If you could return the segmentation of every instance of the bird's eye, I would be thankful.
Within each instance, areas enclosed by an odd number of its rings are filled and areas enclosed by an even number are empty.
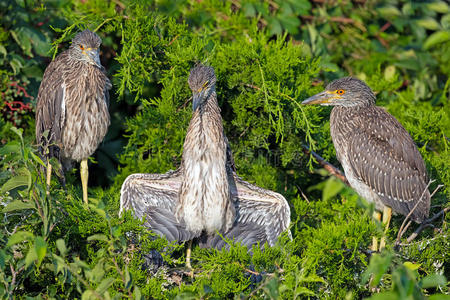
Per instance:
[[[83,45],[79,45],[79,48],[82,50],[84,50],[84,46]]]
[[[337,94],[342,95],[346,92],[345,91],[341,89],[339,90],[337,90]]]

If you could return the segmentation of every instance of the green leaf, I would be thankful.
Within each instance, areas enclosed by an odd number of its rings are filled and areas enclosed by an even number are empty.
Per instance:
[[[18,210],[33,209],[35,208],[35,203],[33,202],[26,202],[19,200],[15,200],[11,202],[4,208],[3,208],[2,212],[9,212]]]
[[[400,300],[399,295],[396,294],[396,293],[389,291],[390,292],[385,292],[376,294],[370,297],[371,298],[366,298],[366,300]]]
[[[336,180],[334,177],[330,177],[326,182],[324,188],[322,192],[322,200],[325,201],[326,201],[333,197],[341,191],[344,187],[341,181]]]
[[[395,66],[391,65],[387,67],[386,68],[384,72],[384,76],[387,81],[391,81],[395,78],[396,68]]]
[[[393,254],[389,253],[384,255],[379,254],[375,254],[371,257],[369,265],[366,271],[362,274],[361,281],[362,284],[366,284],[372,276],[372,279],[369,286],[373,287],[378,285],[382,277],[387,271],[391,262],[392,256]]]
[[[0,54],[2,54],[4,58],[5,56],[6,58],[7,52],[6,48],[2,45],[0,45]]]
[[[10,130],[14,132],[17,136],[18,135],[22,142],[23,142],[23,130],[24,129],[20,128],[19,129],[13,126],[13,127],[10,128]]]
[[[24,241],[31,240],[34,238],[34,234],[30,232],[26,231],[19,231],[15,233],[9,238],[7,245],[7,247],[11,246]]]
[[[134,299],[136,300],[140,300],[142,296],[140,289],[136,286],[135,286],[133,291]]]
[[[422,288],[428,288],[433,287],[444,286],[447,284],[447,280],[445,276],[440,274],[431,274],[421,279],[420,283]]]
[[[400,10],[397,7],[393,6],[385,6],[377,9],[378,12],[381,16],[386,17],[400,16],[401,14]]]
[[[425,41],[423,45],[423,48],[426,50],[436,45],[450,40],[450,31],[437,31],[429,36]]]
[[[65,243],[63,239],[59,239],[56,241],[56,245],[58,250],[62,256],[66,256],[65,255],[67,251],[67,247],[66,249]]]
[[[415,264],[408,261],[407,261],[403,263],[403,265],[412,271],[414,271],[420,268],[421,264]]]
[[[20,27],[19,29],[9,31],[14,39],[24,52],[27,56],[33,57],[33,55],[31,51],[32,47],[31,40],[26,27]]]
[[[82,300],[90,300],[97,299],[96,294],[95,295],[94,291],[90,290],[85,290],[82,295]]]
[[[436,12],[443,14],[448,12],[449,11],[449,7],[447,3],[443,1],[434,1],[436,2],[432,2],[428,4],[427,3],[427,8]]]
[[[128,268],[128,266],[126,266],[125,271],[125,289],[127,289],[127,290],[131,288],[132,284],[132,276],[129,271]]]
[[[37,236],[35,240],[35,249],[37,256],[37,266],[39,267],[45,257],[47,250],[47,245],[45,241],[41,236]]]
[[[438,30],[440,27],[440,25],[435,19],[431,18],[425,18],[416,21],[417,24],[422,27],[429,30]]]
[[[16,176],[10,179],[4,184],[0,190],[0,193],[4,193],[16,188],[24,186],[30,187],[29,186],[31,178],[31,175],[18,175],[20,176]]]
[[[30,248],[25,258],[25,263],[27,269],[34,261],[38,259],[38,255],[35,247],[30,247]]]
[[[306,296],[315,296],[315,293],[311,290],[305,287],[300,286],[295,289],[295,295],[297,296],[301,295]]]
[[[450,295],[440,294],[435,294],[430,296],[429,295],[428,300],[450,300]]]
[[[113,278],[106,278],[102,280],[102,281],[96,289],[97,292],[101,294],[102,294],[114,283],[115,279]]]
[[[7,144],[0,148],[0,155],[5,155],[13,153],[19,153],[21,148],[20,144],[16,141],[14,141],[7,143]]]
[[[46,165],[39,156],[38,156],[32,152],[30,152],[31,156],[35,162],[36,161],[39,164],[44,167],[46,167]]]
[[[97,240],[101,241],[108,242],[108,239],[106,235],[102,234],[97,234],[90,236],[86,239],[89,241]]]

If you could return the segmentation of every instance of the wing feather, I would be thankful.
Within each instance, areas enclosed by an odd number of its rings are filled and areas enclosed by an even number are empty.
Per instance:
[[[266,241],[270,246],[274,246],[277,239],[283,231],[288,229],[290,222],[290,209],[286,200],[282,195],[275,192],[258,187],[245,181],[240,178],[233,172],[233,178],[229,181],[231,185],[231,192],[236,211],[236,219],[232,228],[226,233],[220,232],[224,238],[233,240],[242,244],[250,248],[259,241],[262,247]],[[220,236],[214,236],[206,244],[210,247],[221,248],[227,245]]]
[[[170,241],[183,241],[195,238],[195,234],[187,230],[184,222],[178,221],[175,215],[175,207],[178,200],[178,192],[181,185],[181,177],[180,170],[175,171],[170,171],[164,174],[133,174],[127,177],[123,184],[121,189],[120,208],[119,214],[126,210],[132,209],[136,217],[140,219],[145,216],[144,226],[145,226],[161,236],[165,236]]]
[[[42,152],[43,148],[49,145],[50,155],[58,157],[57,146],[61,141],[62,131],[64,126],[65,116],[65,88],[63,72],[64,65],[63,61],[68,54],[64,52],[53,61],[49,65],[46,69],[38,92],[36,114],[36,139]],[[48,131],[48,135],[46,139],[44,137],[44,132]]]
[[[362,116],[365,125],[355,129],[348,142],[348,149],[349,161],[356,175],[376,192],[384,204],[393,208],[393,210],[404,215],[408,214],[420,199],[417,209],[413,212],[412,219],[419,223],[428,216],[430,203],[430,195],[426,187],[428,182],[425,165],[421,156],[411,137],[395,118],[380,108],[375,108],[370,114]],[[358,123],[358,119],[352,119],[353,122]],[[420,196],[425,191],[422,201]]]

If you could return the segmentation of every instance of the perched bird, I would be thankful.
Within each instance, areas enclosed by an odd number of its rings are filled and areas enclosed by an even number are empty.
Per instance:
[[[193,94],[193,115],[186,135],[180,169],[162,174],[131,174],[124,182],[121,189],[120,212],[131,208],[137,218],[145,217],[144,225],[156,233],[165,237],[170,241],[188,241],[201,236],[200,247],[208,247],[221,248],[228,245],[216,232],[229,239],[233,239],[249,247],[257,243],[274,245],[279,235],[288,228],[290,221],[290,209],[284,197],[277,193],[260,188],[242,180],[236,175],[231,150],[223,130],[222,120],[215,90],[216,77],[211,67],[200,65],[191,70],[188,82]],[[189,266],[190,244],[189,242],[187,257],[187,265]]]
[[[38,92],[36,112],[36,136],[37,142],[40,146],[41,153],[47,160],[51,157],[56,157],[61,163],[65,170],[70,169],[72,161],[82,162],[80,170],[83,190],[83,199],[87,204],[88,198],[87,190],[88,176],[88,167],[87,160],[94,152],[106,134],[110,121],[109,111],[108,113],[110,81],[106,75],[106,71],[101,65],[99,56],[101,40],[98,35],[88,30],[84,30],[75,36],[70,47],[59,55],[49,65],[46,69]],[[50,186],[51,170],[51,164],[47,161],[47,185]]]
[[[331,110],[330,125],[331,135],[336,151],[337,157],[352,188],[362,197],[375,204],[376,209],[385,212],[383,217],[388,229],[391,213],[391,209],[395,212],[406,216],[411,212],[411,219],[419,224],[429,216],[430,200],[430,194],[427,188],[428,178],[424,162],[414,142],[408,133],[396,119],[382,108],[375,105],[376,98],[373,92],[363,81],[350,77],[345,77],[331,82],[324,91],[305,100],[302,104],[315,104],[336,106]],[[375,239],[373,249],[377,250]],[[381,219],[378,213],[377,219]]]

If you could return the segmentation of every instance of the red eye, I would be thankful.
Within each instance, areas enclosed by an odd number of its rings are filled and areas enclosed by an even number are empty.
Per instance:
[[[346,92],[345,91],[341,89],[339,90],[337,90],[337,94],[342,95]]]
[[[84,50],[84,46],[82,45],[79,46],[81,50]]]

